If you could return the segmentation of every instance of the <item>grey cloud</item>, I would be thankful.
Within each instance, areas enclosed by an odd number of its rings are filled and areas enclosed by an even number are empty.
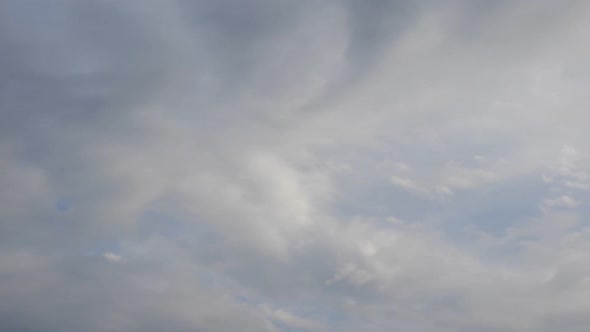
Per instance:
[[[272,327],[263,316],[242,305],[232,303],[222,289],[205,288],[195,277],[195,266],[179,257],[171,262],[162,261],[157,258],[146,258],[130,264],[112,263],[100,257],[86,257],[58,259],[47,255],[17,254],[11,261],[4,257],[2,272],[3,280],[2,297],[3,328],[8,330],[13,323],[15,328],[34,331],[57,331],[83,329],[94,331],[156,331],[167,328],[177,331],[223,331],[240,328],[249,331],[274,331]],[[35,261],[27,264],[26,259]]]
[[[588,169],[582,78],[571,73],[586,69],[584,40],[589,9],[583,2],[518,3],[373,1],[147,1],[143,2],[0,0],[0,73],[0,154],[0,330],[49,331],[200,331],[288,331],[299,328],[322,331],[387,331],[398,327],[410,331],[526,331],[579,330],[588,323],[580,313],[587,311],[588,233],[583,216],[584,193],[561,186],[544,186],[540,175],[555,173],[563,145],[576,146],[576,175]],[[545,199],[570,195],[581,206],[568,214],[536,209]],[[390,184],[390,178],[408,179],[427,192],[446,187],[451,194],[412,196]],[[485,224],[501,219],[501,230],[490,231]],[[513,204],[520,212],[502,212],[502,204]]]

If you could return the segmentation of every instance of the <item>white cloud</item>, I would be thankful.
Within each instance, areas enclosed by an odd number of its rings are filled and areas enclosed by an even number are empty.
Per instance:
[[[389,179],[394,186],[404,189],[413,194],[418,196],[429,197],[431,193],[429,189],[423,187],[414,182],[411,178],[397,176],[393,176]]]
[[[576,207],[581,203],[577,201],[572,197],[568,195],[563,195],[558,197],[544,200],[542,204],[542,208],[564,207],[568,208],[572,208]]]
[[[107,252],[103,254],[103,256],[107,261],[116,263],[121,261],[122,259],[122,257],[114,253],[110,252]]]
[[[283,309],[277,309],[265,308],[271,318],[280,322],[290,327],[290,328],[301,329],[307,331],[323,331],[324,327],[317,322],[310,319],[303,318]]]

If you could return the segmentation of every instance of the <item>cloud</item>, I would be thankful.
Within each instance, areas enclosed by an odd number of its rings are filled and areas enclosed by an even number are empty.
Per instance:
[[[122,257],[111,252],[107,252],[103,254],[103,256],[107,261],[114,262],[119,262],[121,261]]]
[[[419,196],[429,196],[430,192],[428,189],[424,188],[417,184],[411,179],[405,177],[393,176],[391,179],[391,183],[395,186],[399,187],[412,193]]]
[[[548,208],[556,207],[560,207],[573,208],[578,206],[579,202],[574,199],[573,197],[567,195],[563,195],[556,198],[551,199],[547,199],[543,201],[542,206],[543,209]]]
[[[588,275],[590,234],[584,218],[589,172],[586,93],[589,49],[585,43],[590,6],[576,1],[528,3],[452,1],[447,3],[376,0],[366,1],[175,1],[153,0],[137,3],[90,0],[0,0],[0,73],[0,163],[0,330],[51,331],[297,331],[539,331],[584,331],[590,323],[585,314],[590,308]]]

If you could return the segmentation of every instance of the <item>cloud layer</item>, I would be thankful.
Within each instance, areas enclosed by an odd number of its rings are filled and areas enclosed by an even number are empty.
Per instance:
[[[590,179],[587,100],[590,6],[583,1],[398,1],[152,0],[137,2],[102,0],[0,0],[0,189],[0,331],[361,331],[587,331],[590,324],[590,228],[587,220]]]

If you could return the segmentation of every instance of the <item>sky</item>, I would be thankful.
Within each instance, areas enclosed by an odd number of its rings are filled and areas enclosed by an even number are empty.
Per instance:
[[[588,331],[590,324],[590,140],[587,88],[590,83],[590,2],[569,0],[418,0],[0,0],[0,332],[258,331],[263,332],[401,331],[412,332],[519,332]]]

